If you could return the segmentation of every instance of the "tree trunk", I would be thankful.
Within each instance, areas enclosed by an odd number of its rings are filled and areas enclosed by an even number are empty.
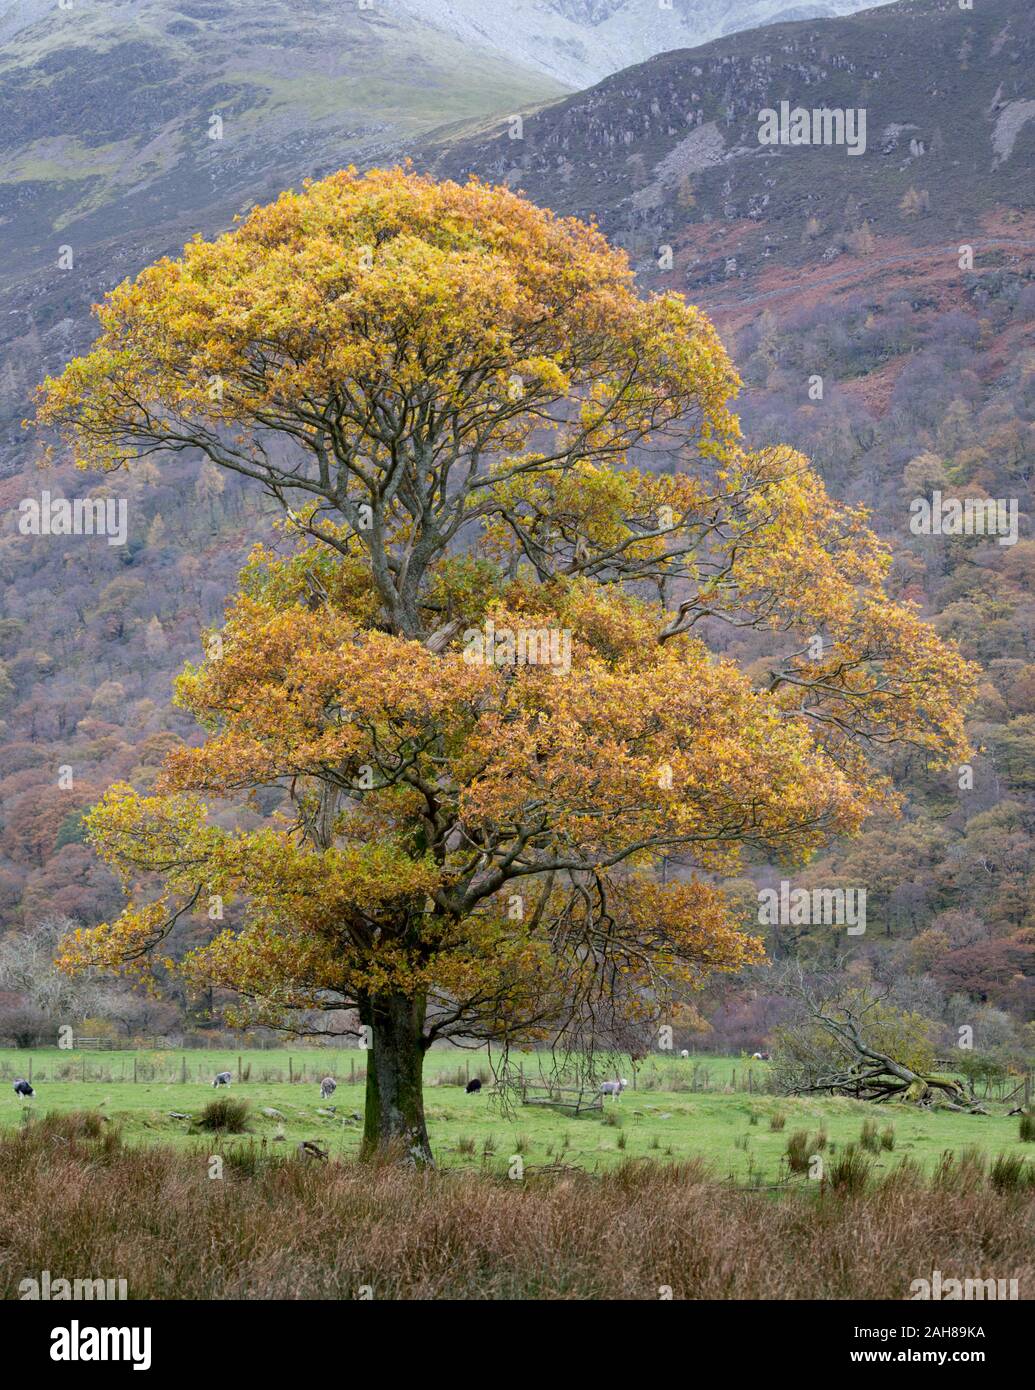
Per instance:
[[[423,1106],[423,1059],[426,1047],[423,1031],[425,1004],[424,998],[395,994],[371,999],[361,1011],[361,1020],[372,1028],[372,1042],[367,1064],[366,1096],[362,1156],[366,1158],[396,1153],[400,1160],[418,1166],[433,1165]]]

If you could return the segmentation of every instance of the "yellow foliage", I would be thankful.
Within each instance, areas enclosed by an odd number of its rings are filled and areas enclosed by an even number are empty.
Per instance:
[[[256,1018],[405,994],[429,1001],[431,1028],[528,1039],[603,997],[631,1017],[761,956],[721,890],[697,877],[661,886],[653,870],[674,849],[710,874],[736,874],[748,849],[801,861],[893,799],[867,752],[882,742],[913,742],[937,758],[961,758],[973,670],[909,608],[885,597],[888,556],[859,510],[833,501],[804,457],[784,447],[745,451],[729,404],[740,383],[711,323],[677,293],[638,299],[627,260],[596,228],[543,211],[504,187],[439,182],[396,169],[338,173],[250,213],[233,232],[154,265],[106,297],[97,344],[40,389],[39,423],[64,435],[81,466],[113,470],[141,453],[196,447],[211,467],[247,475],[284,502],[287,555],[256,546],[204,662],[179,676],[175,699],[207,732],[203,745],[170,750],[153,798],[116,785],[87,819],[93,844],[122,875],[132,902],[117,920],[68,939],[65,967],[144,968],[184,915],[201,921],[216,897],[232,919],[175,965],[194,984],[233,988]],[[770,632],[775,653],[756,679],[705,646],[706,619]],[[287,791],[293,815],[228,830],[238,798],[273,784]]]

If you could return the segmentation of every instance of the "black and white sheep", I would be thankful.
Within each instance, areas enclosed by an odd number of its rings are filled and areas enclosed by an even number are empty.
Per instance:
[[[326,1100],[333,1094],[336,1089],[336,1082],[334,1078],[330,1076],[325,1076],[320,1083],[320,1091],[321,1099]]]
[[[35,1091],[31,1084],[25,1079],[19,1078],[14,1081],[13,1088],[16,1095],[25,1098],[30,1098],[35,1096]]]
[[[216,1075],[212,1082],[212,1087],[229,1086],[232,1080],[232,1073],[229,1071],[224,1071]]]

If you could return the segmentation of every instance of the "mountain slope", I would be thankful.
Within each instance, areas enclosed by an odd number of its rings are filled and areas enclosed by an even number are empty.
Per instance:
[[[229,0],[128,0],[117,5],[78,0],[72,9],[19,0],[0,14],[0,33],[7,32],[0,61],[0,355],[0,477],[25,454],[21,424],[27,396],[41,371],[57,365],[89,332],[89,306],[124,275],[161,254],[175,253],[194,231],[212,232],[230,224],[236,212],[308,177],[349,164],[393,160],[414,137],[446,122],[504,112],[559,94],[560,84],[497,53],[476,49],[402,11],[312,0]]]
[[[668,50],[694,46],[731,33],[783,20],[829,17],[846,14],[872,5],[876,0],[667,0],[510,0],[501,6],[481,0],[397,0],[398,4],[418,18],[473,45],[508,54],[523,65],[543,72],[568,86],[585,87],[611,73]]]
[[[1031,169],[1035,140],[1035,14],[1028,0],[986,0],[973,12],[961,11],[956,0],[908,0],[839,19],[779,25],[722,39],[691,51],[670,52],[606,79],[594,88],[527,114],[521,139],[513,139],[508,125],[430,148],[424,161],[438,172],[461,178],[472,172],[515,185],[558,210],[598,219],[606,231],[629,245],[650,284],[656,247],[673,246],[681,287],[692,292],[717,280],[760,272],[775,256],[784,265],[824,264],[842,255],[845,239],[867,225],[871,233],[902,233],[921,243],[979,236],[981,216],[996,205],[1027,210],[1035,198]],[[853,156],[843,144],[762,145],[759,112],[778,109],[783,101],[794,107],[866,110],[866,148]],[[923,75],[918,77],[917,52],[923,52]]]
[[[270,194],[317,160],[363,159],[451,119],[500,110],[558,93],[560,85],[499,54],[475,53],[453,36],[391,11],[282,0],[214,5],[210,0],[129,0],[128,4],[57,8],[7,41],[0,62],[0,215],[4,220],[4,279],[23,271],[56,231],[85,244],[137,226],[151,229],[183,212]]]

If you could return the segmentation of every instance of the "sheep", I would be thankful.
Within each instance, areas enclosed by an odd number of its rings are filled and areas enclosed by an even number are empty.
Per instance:
[[[330,1076],[325,1076],[320,1083],[320,1094],[322,1100],[326,1100],[333,1094],[336,1089],[336,1082],[334,1078]]]
[[[229,1086],[232,1080],[232,1073],[229,1071],[224,1071],[216,1075],[212,1082],[212,1087]]]
[[[618,1080],[601,1082],[599,1089],[601,1094],[605,1096],[610,1095],[614,1096],[616,1100],[620,1098],[621,1093],[629,1084],[625,1077]]]
[[[25,1079],[19,1078],[14,1081],[13,1088],[16,1095],[25,1098],[30,1098],[35,1096],[35,1091],[31,1084]]]
[[[680,1053],[681,1058],[685,1060],[689,1058],[689,1049],[682,1049]]]
[[[760,1051],[752,1054],[752,1060],[763,1060],[767,1061],[771,1060],[770,1054],[768,1052]]]
[[[473,1078],[467,1082],[465,1089],[468,1094],[479,1092],[482,1088],[482,1084],[481,1080],[477,1078]]]

